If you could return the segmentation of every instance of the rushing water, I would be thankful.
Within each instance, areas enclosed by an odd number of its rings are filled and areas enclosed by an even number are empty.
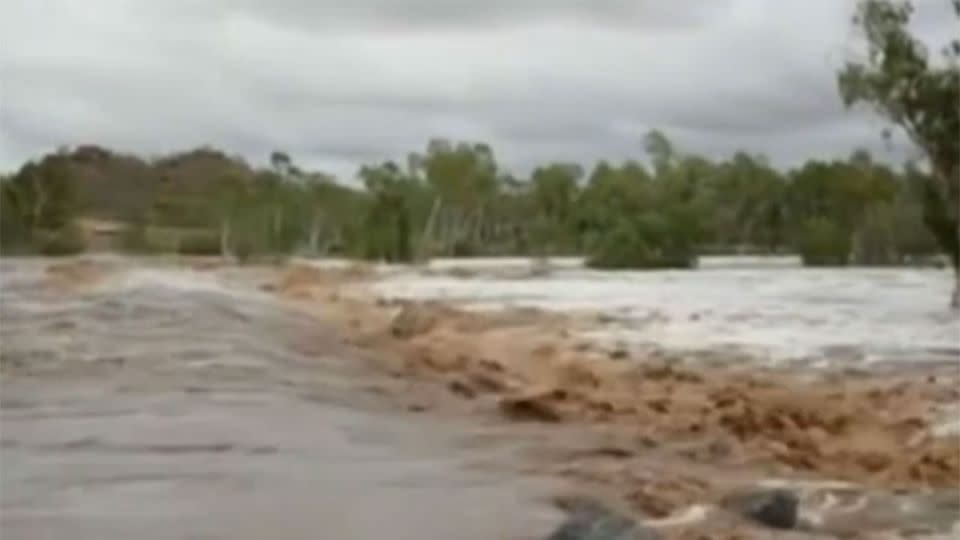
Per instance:
[[[789,259],[745,267],[729,258],[694,271],[602,272],[571,268],[569,262],[548,276],[503,278],[480,273],[469,279],[447,275],[397,274],[379,284],[379,293],[391,297],[448,299],[482,310],[504,306],[530,306],[559,311],[585,310],[603,313],[609,322],[601,329],[588,335],[599,340],[683,350],[737,350],[763,359],[782,360],[845,361],[863,365],[878,361],[925,361],[956,362],[960,357],[960,318],[947,304],[952,277],[944,270],[904,268],[864,269],[809,269],[791,266]]]
[[[384,395],[401,395],[402,382],[374,372],[307,316],[288,309],[255,287],[260,277],[244,271],[193,272],[117,259],[119,270],[97,286],[70,293],[43,286],[45,260],[0,260],[0,535],[4,540],[136,538],[157,539],[419,539],[423,538],[498,539],[542,538],[560,516],[543,502],[561,486],[550,480],[518,476],[511,466],[519,454],[581,440],[583,433],[553,425],[549,431],[468,425],[433,415],[398,414]],[[608,330],[641,340],[662,340],[674,347],[724,342],[781,347],[798,344],[811,349],[842,343],[870,351],[910,351],[923,358],[956,350],[956,318],[941,309],[946,278],[937,272],[913,270],[822,272],[791,270],[724,269],[683,272],[601,274],[577,269],[575,261],[552,277],[525,279],[427,277],[402,268],[384,268],[383,292],[400,295],[453,297],[484,308],[513,302],[557,309],[596,309],[619,316]],[[955,517],[954,506],[911,496],[866,504],[905,523],[949,527]],[[664,313],[653,323],[643,323],[652,313]]]
[[[0,456],[0,535],[4,540],[140,538],[161,539],[212,538],[237,539],[516,538],[546,531],[557,514],[538,500],[544,485],[464,465],[485,458],[493,450],[457,443],[466,434],[456,426],[388,410],[363,388],[380,381],[305,317],[286,311],[254,289],[229,288],[212,275],[156,269],[126,271],[89,292],[71,295],[41,287],[42,262],[6,260],[0,270],[0,341],[2,345],[2,452]],[[312,354],[300,353],[294,344],[308,336],[315,341]]]

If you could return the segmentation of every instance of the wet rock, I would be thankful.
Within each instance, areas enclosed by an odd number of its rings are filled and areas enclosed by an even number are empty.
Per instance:
[[[623,345],[617,345],[617,347],[613,349],[608,352],[608,358],[615,360],[621,360],[629,358],[630,354],[628,349]]]
[[[464,382],[456,379],[449,382],[447,386],[452,393],[467,399],[472,399],[476,397],[476,391]]]
[[[510,419],[521,421],[559,422],[562,418],[560,413],[549,401],[549,394],[534,394],[532,395],[516,396],[506,397],[500,400],[499,407],[502,413]]]
[[[408,339],[427,332],[432,329],[436,322],[437,318],[436,310],[426,305],[413,303],[407,303],[401,310],[391,321],[390,330],[393,336],[400,339]]]
[[[618,317],[605,313],[601,313],[596,316],[597,323],[602,324],[610,324],[614,323],[618,321]]]
[[[661,534],[637,524],[632,519],[618,514],[594,502],[584,501],[572,510],[568,518],[548,536],[546,540],[661,540]]]
[[[507,387],[503,381],[483,373],[473,373],[469,375],[469,380],[473,388],[483,392],[498,392],[502,391]]]
[[[796,528],[798,521],[798,514],[799,498],[795,493],[784,489],[770,489],[737,494],[729,497],[722,502],[723,507],[753,522],[775,529],[787,530]]]

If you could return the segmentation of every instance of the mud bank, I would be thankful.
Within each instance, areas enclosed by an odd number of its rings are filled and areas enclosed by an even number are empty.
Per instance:
[[[904,531],[949,530],[960,511],[960,439],[956,435],[936,436],[937,411],[960,401],[960,374],[956,365],[928,365],[908,371],[888,370],[880,373],[846,370],[803,371],[746,366],[698,367],[681,357],[635,358],[626,350],[601,350],[577,337],[597,323],[597,315],[567,315],[533,309],[508,309],[480,314],[437,302],[386,301],[374,294],[365,273],[298,266],[286,270],[267,288],[335,326],[348,342],[369,352],[379,366],[396,377],[426,381],[445,390],[443,397],[410,404],[412,410],[464,409],[484,420],[531,424],[556,429],[556,438],[527,461],[526,469],[568,478],[659,523],[678,539],[728,527],[731,539],[751,530],[719,509],[725,497],[755,488],[759,481],[775,478],[796,489],[803,503],[806,527],[818,534],[907,535]],[[921,508],[924,496],[940,501],[939,513],[895,511],[891,508]]]

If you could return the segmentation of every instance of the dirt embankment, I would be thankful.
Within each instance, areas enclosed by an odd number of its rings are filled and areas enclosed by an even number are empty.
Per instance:
[[[362,280],[369,274],[355,269],[330,271],[293,266],[274,285],[278,294],[295,299],[342,330],[351,342],[373,352],[383,367],[396,375],[440,382],[453,399],[467,400],[512,421],[564,424],[604,429],[610,445],[594,448],[572,461],[568,455],[544,467],[597,484],[616,485],[627,501],[651,515],[664,515],[711,495],[734,469],[757,478],[765,475],[849,480],[867,486],[893,488],[960,486],[960,438],[932,436],[931,413],[933,405],[960,400],[957,371],[909,376],[819,375],[780,372],[756,367],[736,369],[695,368],[664,360],[632,358],[625,351],[600,351],[576,337],[573,331],[591,323],[587,320],[531,310],[511,310],[487,314],[465,312],[436,302],[388,302],[363,293]],[[647,482],[633,482],[624,473],[647,455],[656,455],[659,463],[672,463],[674,473],[648,475]],[[703,471],[728,471],[713,475]]]

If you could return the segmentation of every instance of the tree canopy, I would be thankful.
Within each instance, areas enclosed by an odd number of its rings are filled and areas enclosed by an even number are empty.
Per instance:
[[[543,163],[523,179],[506,172],[487,143],[434,139],[421,152],[411,152],[404,165],[389,161],[361,166],[354,183],[342,183],[326,173],[302,170],[286,152],[272,152],[268,166],[260,169],[208,147],[148,160],[88,147],[48,155],[26,165],[2,183],[3,250],[38,249],[37,240],[70,229],[79,217],[115,220],[129,225],[127,249],[215,254],[238,256],[333,255],[405,262],[429,256],[488,255],[584,255],[596,267],[691,267],[700,253],[801,253],[809,264],[896,264],[937,252],[936,238],[923,226],[932,177],[916,166],[895,170],[860,150],[845,160],[812,160],[786,172],[770,166],[764,157],[741,151],[719,161],[681,151],[664,133],[654,132],[638,143],[638,153],[648,152],[652,168],[633,160],[620,163],[599,162],[589,170],[573,162]],[[109,197],[100,192],[122,183],[131,170],[138,189]]]
[[[915,8],[911,2],[892,0],[859,0],[853,22],[864,38],[865,56],[848,62],[838,75],[838,84],[842,100],[848,105],[865,104],[905,133],[910,140],[921,152],[931,173],[923,182],[923,221],[953,265],[957,278],[953,301],[954,305],[960,305],[960,38],[955,38],[942,45],[938,54],[931,54],[921,39],[911,33],[909,25]],[[954,14],[960,22],[960,0],[951,0]]]

